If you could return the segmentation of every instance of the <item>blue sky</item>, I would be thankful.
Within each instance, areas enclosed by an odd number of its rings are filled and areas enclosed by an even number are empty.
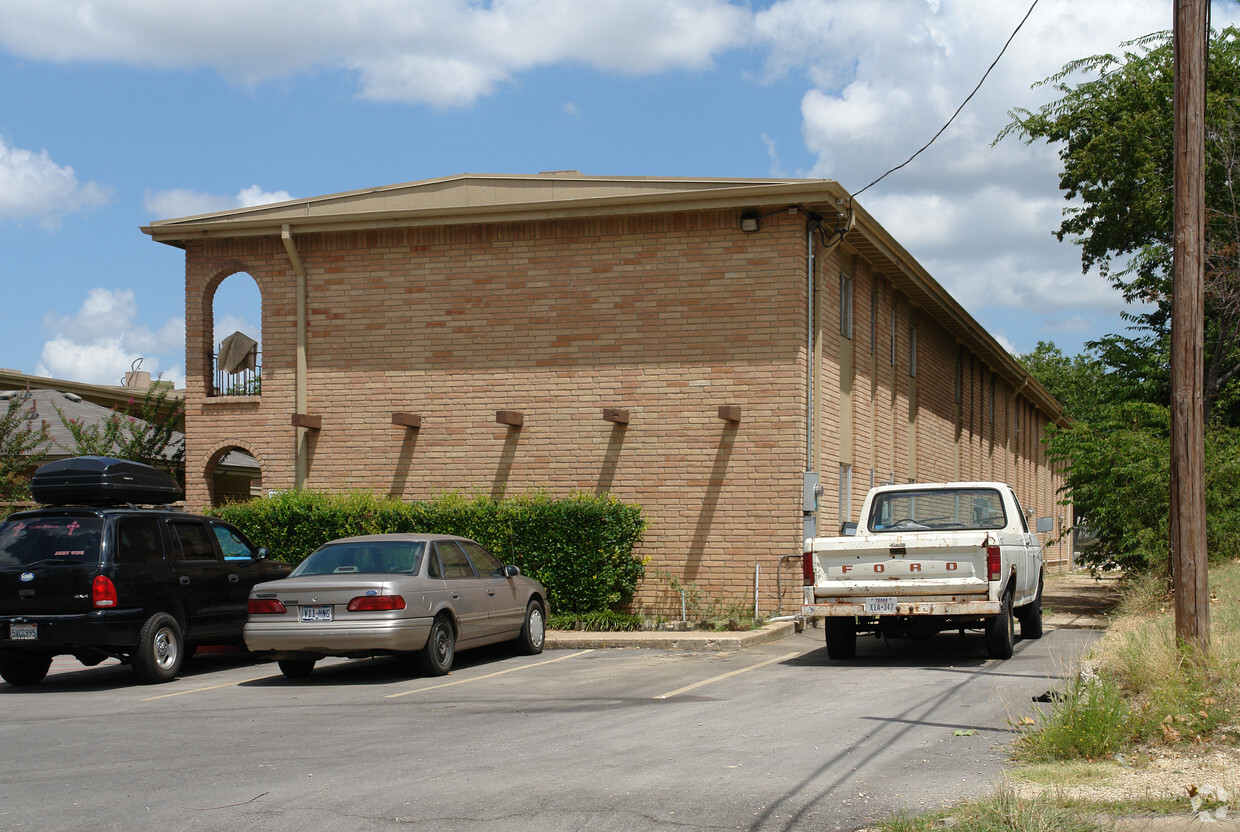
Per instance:
[[[773,0],[747,3],[722,0],[181,0],[0,0],[0,255],[6,325],[0,328],[0,367],[82,381],[116,384],[132,364],[184,383],[183,255],[138,231],[151,220],[468,172],[519,173],[569,169],[600,175],[822,177],[857,191],[925,143],[973,88],[1031,4],[1029,0]],[[1030,87],[1072,60],[1171,25],[1170,0],[1041,0],[998,67],[949,131],[912,164],[864,194],[859,200],[1005,347],[1021,353],[1048,339],[1074,354],[1087,339],[1121,329],[1121,299],[1096,275],[1081,275],[1077,247],[1053,239],[1062,208],[1054,149],[1009,140],[991,147],[1012,106],[1037,107],[1050,93]],[[216,330],[257,329],[257,290],[231,279],[218,306],[243,313]],[[1215,4],[1215,28],[1240,19],[1235,3]]]

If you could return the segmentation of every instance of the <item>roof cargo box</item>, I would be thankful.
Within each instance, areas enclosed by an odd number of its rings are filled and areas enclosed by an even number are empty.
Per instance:
[[[180,500],[183,493],[175,479],[166,473],[143,463],[102,456],[82,456],[52,462],[39,467],[31,479],[30,488],[33,497],[37,502],[47,504],[107,505],[131,503],[164,504]]]

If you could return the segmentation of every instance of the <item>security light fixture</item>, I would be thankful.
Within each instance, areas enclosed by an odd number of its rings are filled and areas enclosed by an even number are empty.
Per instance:
[[[741,230],[744,232],[755,232],[759,230],[759,218],[757,213],[746,213],[741,216]]]

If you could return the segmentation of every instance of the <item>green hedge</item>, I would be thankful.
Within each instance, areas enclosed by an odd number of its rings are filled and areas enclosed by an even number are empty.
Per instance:
[[[638,506],[624,504],[609,495],[580,494],[566,499],[553,499],[541,491],[498,501],[487,497],[468,498],[458,493],[445,494],[432,501],[407,503],[362,492],[336,494],[299,490],[217,508],[209,512],[236,525],[258,545],[267,547],[274,559],[297,563],[325,541],[354,535],[397,532],[457,534],[478,541],[506,563],[513,563],[546,586],[553,612],[584,613],[618,609],[628,603],[644,571],[644,562],[632,554],[646,526]]]

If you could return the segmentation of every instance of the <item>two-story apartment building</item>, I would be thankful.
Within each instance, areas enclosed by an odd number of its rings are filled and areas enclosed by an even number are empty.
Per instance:
[[[601,490],[641,505],[651,525],[639,554],[650,559],[639,606],[667,605],[667,574],[723,601],[757,598],[764,611],[799,603],[801,541],[807,530],[833,534],[842,519],[855,515],[869,485],[886,481],[994,479],[1012,482],[1027,509],[1071,524],[1055,493],[1063,478],[1044,458],[1040,439],[1046,424],[1063,419],[1057,402],[836,182],[825,180],[625,178],[561,172],[533,176],[463,175],[158,222],[144,229],[154,240],[184,248],[187,337],[187,501],[192,507],[211,503],[214,468],[234,448],[258,459],[265,488],[365,489],[411,501],[451,490],[498,495],[541,487],[557,494]],[[221,282],[240,272],[254,278],[262,297],[261,386],[219,382],[213,300]],[[1048,550],[1048,561],[1068,559],[1066,543]]]

